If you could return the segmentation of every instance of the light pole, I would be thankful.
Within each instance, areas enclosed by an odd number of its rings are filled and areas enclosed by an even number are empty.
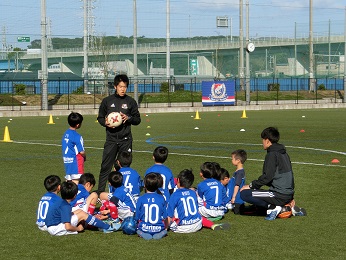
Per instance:
[[[246,104],[249,105],[250,105],[250,55],[249,51],[246,51],[246,85]],[[246,42],[248,45],[250,41],[249,40],[249,0],[246,0]]]
[[[46,28],[47,24],[46,13],[46,2],[45,0],[41,0],[41,78],[41,90],[42,88],[41,97],[41,109],[44,110],[48,110],[48,90],[47,86],[48,74],[48,69],[47,48],[47,37]]]
[[[346,7],[345,5],[345,9],[344,26],[344,43],[345,41],[344,50],[344,93],[343,102],[346,103]]]
[[[239,69],[238,67],[239,73],[240,85],[240,89],[243,90],[244,88],[244,52],[243,33],[243,0],[239,0],[239,45],[240,43],[239,50]]]
[[[137,53],[137,15],[136,0],[133,0],[133,45],[134,51],[133,49],[134,57],[134,70],[133,74],[134,78],[134,98],[137,103],[138,103],[138,72]]]
[[[310,0],[309,17],[309,48],[310,52],[309,53],[309,79],[310,91],[315,91],[314,76],[313,70],[314,72],[313,55],[313,0]]]
[[[170,88],[170,0],[166,0],[166,73],[167,81],[169,85],[169,90]]]
[[[83,54],[84,66],[83,64],[84,72],[84,76],[83,74],[84,80],[84,93],[87,93],[88,89],[88,7],[89,9],[88,2],[90,0],[84,0],[84,6],[83,33]]]

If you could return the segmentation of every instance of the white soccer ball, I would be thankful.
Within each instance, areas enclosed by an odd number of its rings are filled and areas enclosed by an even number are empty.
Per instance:
[[[122,123],[122,118],[119,112],[110,112],[112,113],[108,114],[107,119],[108,122],[110,127],[117,127],[121,125]]]

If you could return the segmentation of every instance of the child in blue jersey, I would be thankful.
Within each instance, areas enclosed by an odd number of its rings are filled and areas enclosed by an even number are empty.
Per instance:
[[[66,181],[61,184],[60,194],[61,192],[61,198],[50,204],[45,221],[48,231],[51,235],[60,236],[64,235],[77,234],[85,229],[82,223],[82,221],[91,226],[94,226],[106,233],[109,233],[118,230],[120,227],[120,223],[113,223],[109,225],[98,219],[88,214],[80,209],[73,212],[70,203],[75,197],[77,195],[78,189],[77,185],[71,181]]]
[[[65,179],[74,181],[77,185],[80,175],[84,173],[84,164],[86,157],[84,146],[84,142],[82,137],[76,130],[80,128],[82,124],[83,118],[81,114],[75,112],[71,112],[68,117],[68,124],[70,125],[69,129],[64,132],[62,139],[62,153],[65,170]]]
[[[168,149],[163,146],[159,146],[154,150],[153,154],[153,158],[155,162],[155,164],[147,169],[145,173],[145,175],[154,172],[154,173],[158,173],[162,176],[163,180],[163,184],[162,188],[166,193],[167,191],[171,194],[172,193],[175,185],[174,180],[173,174],[170,168],[165,165],[164,164],[167,159],[168,155]]]
[[[57,200],[61,200],[60,196],[57,195],[60,191],[61,180],[59,176],[55,175],[50,175],[46,177],[44,181],[44,185],[47,191],[42,197],[39,203],[37,211],[37,219],[36,223],[39,229],[43,231],[47,231],[47,227],[45,221],[50,205],[55,203]]]
[[[155,239],[160,239],[167,235],[167,220],[166,203],[164,197],[160,194],[156,193],[160,186],[160,179],[158,173],[148,173],[144,179],[144,185],[147,192],[141,196],[139,198],[136,205],[136,211],[135,218],[138,223],[138,227],[137,234],[146,240]]]
[[[113,193],[102,192],[100,195],[100,200],[108,202],[111,206],[115,205],[118,212],[118,217],[122,220],[128,217],[133,216],[136,208],[136,203],[134,198],[130,192],[128,188],[123,185],[123,175],[118,171],[113,171],[109,174],[108,179],[109,183],[112,187]],[[112,215],[114,214],[111,207],[107,206],[110,214],[114,218]],[[108,213],[104,211],[105,212],[100,212],[103,214]]]
[[[73,207],[72,210],[73,211],[80,209],[92,215],[94,214],[96,203],[98,198],[98,194],[95,192],[90,193],[93,187],[95,186],[96,182],[94,175],[91,173],[85,173],[80,177],[78,187],[78,192],[76,196],[69,204]]]
[[[233,210],[234,214],[240,214],[241,212],[244,208],[244,204],[245,202],[241,199],[240,194],[240,189],[244,186],[245,182],[245,172],[243,166],[245,162],[247,159],[247,154],[245,150],[239,149],[232,152],[232,163],[235,167],[236,165],[236,170],[234,173],[227,186],[228,191],[232,210]]]
[[[131,168],[130,166],[132,162],[132,153],[125,151],[124,151],[120,153],[119,154],[117,158],[117,163],[120,167],[119,172],[121,172],[123,176],[123,184],[127,189],[128,187],[129,191],[133,196],[135,200],[136,201],[137,201],[141,191],[143,187],[142,186],[142,180],[140,176],[137,171]]]
[[[210,228],[214,230],[225,229],[229,229],[229,223],[215,224],[209,220],[199,214],[198,209],[198,204],[197,195],[195,191],[191,189],[194,180],[194,176],[191,170],[185,169],[178,174],[177,181],[177,188],[170,198],[167,208],[168,222],[170,226],[170,230],[177,233],[190,233],[198,231],[203,227]]]
[[[199,213],[203,216],[210,219],[217,220],[221,219],[224,216],[226,208],[225,205],[227,201],[226,191],[225,187],[221,183],[221,182],[211,177],[215,176],[214,169],[214,164],[210,162],[206,162],[201,165],[200,170],[200,175],[203,179],[203,181],[199,183],[197,187],[197,191],[199,198]]]

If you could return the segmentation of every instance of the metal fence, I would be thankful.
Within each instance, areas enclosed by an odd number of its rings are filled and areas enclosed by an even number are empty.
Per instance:
[[[253,78],[248,80],[250,87],[250,92],[251,104],[256,104],[269,103],[273,104],[288,103],[296,103],[343,102],[344,88],[344,78],[321,78],[313,79],[314,85],[314,90],[310,92],[310,80],[307,78]],[[162,106],[170,106],[174,103],[184,103],[190,106],[194,106],[196,102],[201,102],[203,81],[213,81],[216,79],[210,78],[186,77],[172,77],[168,79],[165,77],[138,77],[137,79],[131,78],[128,88],[129,95],[133,95],[137,85],[139,97],[139,106],[146,106],[147,103],[162,103]],[[62,80],[48,81],[48,103],[51,109],[61,109],[60,105],[64,105],[67,110],[73,105],[88,105],[97,108],[104,97],[114,93],[113,79],[95,80],[89,80],[88,86],[84,86],[84,82],[80,80]],[[40,109],[41,104],[36,102],[41,98],[42,89],[40,80],[12,80],[10,81],[0,80],[0,110],[13,110],[22,109],[23,106]],[[233,78],[228,80],[235,80],[235,91],[236,105],[242,104],[245,100],[245,85],[246,79],[242,80]],[[149,96],[161,96],[160,102]]]

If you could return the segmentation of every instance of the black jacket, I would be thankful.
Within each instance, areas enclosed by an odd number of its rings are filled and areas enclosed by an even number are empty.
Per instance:
[[[103,99],[100,105],[99,110],[98,117],[97,119],[100,124],[106,128],[106,141],[112,141],[116,142],[120,141],[124,139],[132,139],[131,125],[139,125],[141,121],[140,115],[136,101],[131,97],[127,95],[122,97],[116,94],[113,94]],[[121,112],[127,115],[129,118],[126,122],[118,127],[114,128],[110,128],[105,126],[105,119],[107,115],[112,112]]]
[[[274,143],[267,149],[267,153],[264,162],[262,175],[258,179],[251,182],[250,187],[254,189],[258,189],[265,185],[268,186],[270,191],[278,192],[278,193],[286,195],[294,195],[294,180],[292,168],[290,158],[286,152],[285,145]]]

